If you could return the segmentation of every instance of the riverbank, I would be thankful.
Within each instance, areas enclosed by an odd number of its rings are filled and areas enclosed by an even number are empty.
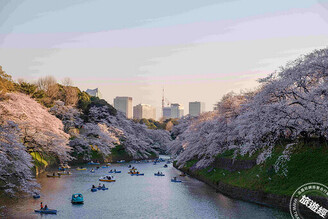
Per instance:
[[[234,186],[230,184],[225,183],[221,181],[213,181],[198,173],[190,171],[189,168],[182,168],[180,169],[174,166],[179,170],[205,183],[215,189],[215,191],[225,195],[231,198],[246,201],[273,208],[276,208],[288,212],[289,210],[289,202],[291,196],[272,194],[261,191],[252,190],[245,188]]]
[[[251,156],[238,156],[233,160],[233,151],[227,151],[218,155],[213,163],[208,167],[204,169],[196,169],[194,165],[198,162],[196,159],[188,161],[184,167],[178,169],[206,183],[212,187],[218,192],[233,198],[255,203],[266,206],[280,209],[284,211],[289,211],[289,202],[290,198],[296,189],[302,185],[311,182],[317,182],[328,186],[328,175],[326,168],[328,161],[328,148],[326,144],[318,141],[310,142],[297,142],[289,159],[277,173],[274,168],[278,159],[283,153],[285,146],[276,146],[271,156],[263,163],[259,165],[256,164],[256,158],[259,152]]]

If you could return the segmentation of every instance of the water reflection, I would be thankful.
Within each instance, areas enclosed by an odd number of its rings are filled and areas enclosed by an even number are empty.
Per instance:
[[[87,171],[79,171],[72,169],[73,175],[59,178],[47,178],[45,174],[40,176],[38,180],[42,185],[42,197],[38,200],[30,199],[22,200],[10,206],[10,216],[16,218],[50,218],[54,217],[63,218],[174,218],[289,218],[288,214],[272,209],[232,199],[221,194],[215,193],[215,190],[203,183],[190,177],[179,177],[180,172],[172,167],[171,163],[168,168],[163,168],[164,163],[154,165],[151,163],[143,163],[141,164],[132,164],[140,171],[146,174],[143,176],[130,176],[127,172],[129,171],[128,164],[115,164],[108,168],[101,168],[94,173]],[[100,190],[93,193],[89,190],[93,184],[97,186],[99,182],[98,178],[108,173],[109,169],[115,169],[123,171],[115,175],[117,181],[113,183],[104,183],[110,189],[105,191]],[[54,208],[58,210],[57,216],[47,215],[43,216],[33,213],[34,209],[39,207],[41,201],[50,208]],[[82,193],[85,201],[84,205],[71,205],[70,200],[72,193]],[[182,183],[174,183],[170,182],[170,178],[177,176],[185,182]],[[161,171],[166,175],[163,177],[153,176],[156,171]],[[89,170],[93,167],[87,166]]]

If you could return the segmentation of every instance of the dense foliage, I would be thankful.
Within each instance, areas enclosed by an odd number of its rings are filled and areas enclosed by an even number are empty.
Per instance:
[[[33,178],[32,171],[31,172],[32,164],[32,159],[31,155],[27,152],[25,147],[22,143],[20,139],[20,131],[17,125],[13,122],[8,122],[0,125],[0,189],[6,193],[12,196],[18,191],[20,192],[29,193],[33,192],[37,188],[37,184]]]
[[[136,123],[131,120],[127,120],[122,113],[113,114],[107,104],[97,104],[93,105],[84,113],[70,106],[66,106],[61,102],[57,102],[55,106],[50,111],[62,120],[65,125],[65,129],[72,137],[70,144],[74,149],[75,153],[82,155],[84,160],[89,160],[94,150],[106,157],[111,154],[111,150],[120,144],[130,156],[134,158],[147,158],[152,153],[158,154],[157,150],[158,148],[165,149],[166,145],[170,140],[169,132],[162,130],[151,130],[146,128],[146,126]],[[84,120],[80,118],[86,118]]]
[[[153,119],[148,119],[142,118],[144,119],[134,119],[134,122],[142,124],[144,124],[150,129],[161,129],[168,130],[170,131],[173,126],[178,124],[177,119],[174,119],[170,118],[163,121],[157,121]]]
[[[132,158],[139,159],[157,155],[160,150],[165,151],[170,138],[169,132],[165,130],[152,130],[143,125],[127,119],[112,106],[104,100],[97,97],[93,97],[73,86],[70,79],[65,79],[63,84],[58,84],[54,77],[48,76],[40,79],[35,83],[30,83],[23,80],[13,81],[11,77],[0,68],[0,187],[0,192],[11,195],[21,191],[25,193],[32,193],[37,186],[32,175],[33,164],[45,167],[49,164],[57,164],[74,160],[81,162],[89,161],[95,157],[104,160],[113,152],[123,152]]]
[[[198,160],[196,167],[202,168],[211,164],[217,155],[228,150],[234,150],[234,157],[239,155],[246,156],[252,156],[257,153],[257,164],[261,164],[271,157],[274,149],[280,142],[295,142],[300,139],[306,141],[312,137],[320,141],[326,141],[328,132],[328,98],[327,94],[328,82],[328,49],[322,49],[301,57],[265,78],[260,80],[261,87],[253,92],[238,94],[229,93],[218,103],[216,112],[205,114],[190,122],[189,118],[182,119],[173,130],[177,136],[170,146],[170,151],[179,155],[177,159],[180,166],[185,165],[187,161],[194,159]],[[294,144],[287,144],[282,155],[276,159],[274,168],[277,173],[285,176],[288,172],[287,163],[293,151]],[[178,129],[186,124],[187,128]]]

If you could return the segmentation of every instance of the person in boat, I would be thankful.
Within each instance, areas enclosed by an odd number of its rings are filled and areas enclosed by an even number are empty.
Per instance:
[[[105,188],[105,184],[104,183],[102,187]]]
[[[46,205],[45,204],[44,210],[48,210],[48,206]]]
[[[108,178],[106,179],[111,180],[111,177],[109,176],[106,177]]]
[[[53,176],[55,176],[55,173],[53,173]]]
[[[139,171],[137,171],[137,174],[139,174]]]
[[[101,183],[99,183],[98,187],[101,187]]]
[[[96,189],[95,185],[92,185],[93,190],[95,187]]]
[[[114,169],[114,172],[116,172],[116,169]]]
[[[172,178],[176,181],[177,179],[177,177]]]
[[[41,211],[43,208],[43,203],[41,201],[40,206]]]
[[[130,168],[131,168],[131,165],[127,166]]]
[[[159,175],[160,174],[159,170],[157,174]]]

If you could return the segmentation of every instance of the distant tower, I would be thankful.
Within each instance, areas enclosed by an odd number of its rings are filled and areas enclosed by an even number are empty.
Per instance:
[[[164,107],[165,103],[164,92],[164,88],[163,86],[162,95],[162,115],[164,118]]]

